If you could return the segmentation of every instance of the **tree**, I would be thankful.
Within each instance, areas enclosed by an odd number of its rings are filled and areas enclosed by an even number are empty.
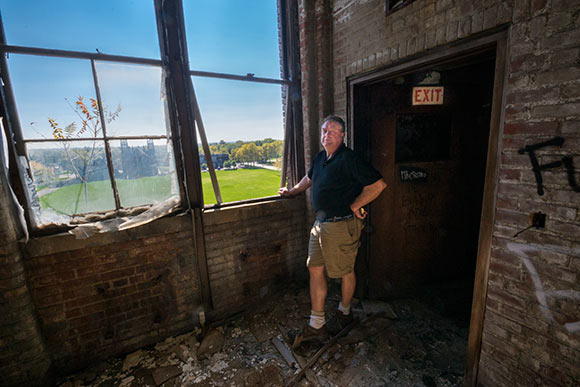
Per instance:
[[[31,160],[30,162],[30,166],[34,173],[34,176],[38,178],[37,184],[43,184],[41,185],[47,184],[54,179],[54,168],[48,167],[42,163],[37,161]]]
[[[238,161],[246,163],[250,163],[259,161],[260,157],[260,153],[258,147],[253,143],[246,143],[248,144],[243,144],[240,148],[235,151],[234,155],[234,159],[238,160]]]
[[[263,161],[265,162],[269,160],[274,159],[281,157],[282,145],[282,141],[276,141],[274,142],[267,142],[263,144],[261,148]]]
[[[89,181],[90,174],[94,168],[93,163],[97,154],[98,140],[90,141],[91,145],[80,148],[71,147],[71,140],[79,138],[87,132],[94,139],[102,136],[101,116],[96,98],[90,98],[90,110],[85,103],[80,95],[75,102],[75,106],[69,105],[79,117],[81,124],[79,129],[75,121],[63,128],[52,118],[48,118],[48,122],[52,129],[52,134],[55,139],[64,140],[61,143],[67,158],[77,179],[82,183],[84,192],[85,204],[88,207],[88,192],[87,185]],[[115,120],[118,116],[121,110],[120,104],[114,112],[109,112],[103,105],[103,115],[107,124]],[[75,205],[75,212],[78,212],[78,196]]]

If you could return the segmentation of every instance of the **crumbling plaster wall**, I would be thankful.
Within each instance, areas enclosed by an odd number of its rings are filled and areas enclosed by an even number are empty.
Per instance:
[[[580,383],[580,268],[580,192],[575,191],[564,166],[543,171],[545,195],[539,196],[529,157],[518,153],[518,149],[558,136],[566,139],[562,147],[547,147],[537,151],[541,165],[570,156],[576,167],[569,175],[579,183],[580,146],[580,2],[576,0],[517,0],[511,1],[419,0],[385,17],[385,0],[337,0],[332,2],[332,39],[328,40],[312,24],[326,19],[319,11],[329,2],[318,0],[313,2],[301,1],[301,40],[304,81],[305,130],[313,140],[318,136],[317,126],[324,113],[318,106],[328,93],[333,93],[333,112],[345,116],[347,112],[347,78],[391,65],[444,45],[505,25],[509,32],[507,71],[499,148],[501,155],[487,298],[478,382],[483,385],[510,385],[551,384],[576,385]],[[326,45],[331,45],[333,81],[329,85],[309,79],[307,75],[316,72],[316,60],[303,56],[313,52],[319,56],[328,52]],[[547,214],[546,229],[531,229],[514,238],[516,232],[528,226],[530,213],[535,211]]]

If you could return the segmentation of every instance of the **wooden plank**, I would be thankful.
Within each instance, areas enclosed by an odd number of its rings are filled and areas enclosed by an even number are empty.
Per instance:
[[[283,150],[281,172],[281,178],[280,187],[285,187],[287,184],[287,171],[289,162],[289,140],[291,128],[289,120],[289,114],[287,114],[292,112],[292,107],[288,104],[290,103],[289,94],[290,90],[286,87],[285,110],[286,108],[285,122],[284,133]]]
[[[223,202],[213,163],[211,156],[211,152],[208,143],[199,105],[196,97],[195,90],[192,84],[192,93],[194,109],[194,113],[195,119],[200,137],[205,156],[207,166],[208,166],[209,173],[217,203],[219,205]]]
[[[99,86],[98,77],[94,60],[91,60],[91,66],[98,107],[102,134],[105,139],[104,143],[107,167],[108,169],[111,186],[113,193],[116,209],[117,210],[121,209],[121,204],[115,178],[112,160],[112,154],[109,142],[107,138],[107,132],[106,119],[104,113],[104,109]]]
[[[315,353],[301,369],[285,386],[291,386],[299,382],[302,377],[309,368],[317,361],[319,357],[323,354],[331,347],[335,344],[338,339],[348,333],[352,328],[358,324],[358,320],[354,320],[354,321],[344,328],[337,334],[330,339],[326,344]]]
[[[299,364],[297,360],[293,355],[289,349],[276,337],[273,337],[271,341],[276,348],[282,356],[290,368],[295,368],[297,364]]]
[[[480,228],[473,298],[468,343],[466,367],[464,380],[466,386],[475,386],[477,383],[486,300],[490,257],[491,253],[495,205],[497,193],[499,161],[499,145],[504,105],[503,100],[503,93],[506,74],[507,34],[498,35],[496,54],[496,63],[491,118],[485,181]]]
[[[181,166],[178,170],[179,177],[184,180],[182,197],[185,205],[191,210],[194,256],[198,270],[202,302],[208,310],[212,308],[211,290],[209,281],[202,216],[203,196],[199,158],[195,129],[195,117],[194,113],[191,78],[189,74],[187,49],[185,41],[185,31],[183,11],[181,2],[155,0],[155,9],[163,66],[168,75],[166,83],[169,112],[172,128],[171,128],[174,141],[176,165]]]

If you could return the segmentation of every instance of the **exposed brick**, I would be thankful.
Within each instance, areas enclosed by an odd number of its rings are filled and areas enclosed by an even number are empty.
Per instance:
[[[532,108],[531,113],[532,118],[541,118],[556,117],[558,118],[580,116],[580,102],[578,103],[571,103],[565,104],[551,105],[537,106]]]
[[[576,224],[570,223],[554,222],[550,222],[549,226],[551,230],[557,233],[565,235],[576,238],[580,235],[580,226]]]
[[[547,27],[550,32],[555,32],[563,30],[568,28],[572,21],[572,14],[569,12],[564,12],[560,13],[553,13],[549,15],[547,22]]]
[[[568,121],[565,121],[561,123],[561,133],[564,134],[580,134],[580,121],[576,120],[572,120]]]
[[[575,221],[577,214],[577,208],[558,205],[550,203],[540,202],[536,200],[531,201],[527,200],[520,201],[520,209],[526,213],[537,212],[543,212],[544,214],[548,214],[548,219],[553,218],[562,220]]]
[[[496,200],[496,206],[499,208],[503,208],[515,210],[519,209],[519,202],[520,201],[509,198],[502,197],[498,197]]]
[[[557,33],[552,34],[551,36],[541,41],[541,48],[544,49],[552,50],[555,48],[569,48],[577,47],[577,43],[580,39],[580,29],[570,29],[572,30],[567,30]]]
[[[472,21],[471,16],[469,16],[459,23],[458,36],[460,38],[467,36],[471,33],[471,29]],[[470,2],[465,2],[468,3]]]
[[[490,289],[488,295],[489,297],[498,299],[502,305],[508,304],[516,308],[523,309],[527,306],[527,301],[517,296],[512,295],[502,290],[498,289]]]
[[[484,11],[483,24],[483,29],[488,29],[493,27],[497,25],[497,6],[494,5]]]
[[[571,12],[569,11],[573,9],[578,7],[576,0],[552,0],[552,11],[555,12]]]
[[[559,96],[560,92],[560,88],[557,86],[553,86],[544,88],[532,90],[523,90],[515,91],[510,94],[507,99],[507,103],[514,104],[528,103],[533,102],[537,103],[543,101],[553,101]]]
[[[501,169],[500,172],[500,180],[505,181],[519,181],[520,179],[520,171],[516,169]]]
[[[526,20],[530,17],[530,1],[532,0],[515,0],[514,3],[514,13],[513,17],[515,21],[519,21]]]
[[[561,88],[561,97],[564,99],[576,99],[580,98],[580,83],[576,83],[574,84],[570,84],[562,85]]]
[[[526,144],[526,141],[522,138],[517,138],[509,137],[505,136],[502,141],[502,150],[507,151],[516,151],[523,148]],[[509,129],[511,130],[515,129],[513,127],[514,124],[507,124],[513,126]]]
[[[544,11],[547,4],[547,0],[531,0],[531,13],[534,14]]]
[[[545,72],[537,74],[536,81],[537,85],[552,85],[559,84],[571,81],[577,81],[580,77],[580,70],[572,67],[565,68],[552,71]]]

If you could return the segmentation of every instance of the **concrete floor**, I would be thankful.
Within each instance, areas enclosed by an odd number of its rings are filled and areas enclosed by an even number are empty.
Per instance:
[[[297,372],[299,365],[289,365],[272,342],[277,339],[288,348],[292,345],[288,336],[303,326],[307,320],[310,309],[308,293],[305,286],[290,289],[235,317],[214,325],[203,332],[199,329],[164,341],[124,357],[93,365],[83,372],[63,378],[57,385],[69,387],[80,386],[280,386],[287,384]],[[426,290],[420,299],[395,300],[389,303],[378,301],[362,301],[352,308],[360,322],[346,335],[338,339],[316,362],[295,385],[306,386],[459,386],[462,382],[468,327],[468,294],[459,300],[456,288]],[[330,283],[327,304],[327,314],[333,314],[339,302],[339,284]],[[295,358],[305,363],[322,345],[305,344],[295,351]]]

